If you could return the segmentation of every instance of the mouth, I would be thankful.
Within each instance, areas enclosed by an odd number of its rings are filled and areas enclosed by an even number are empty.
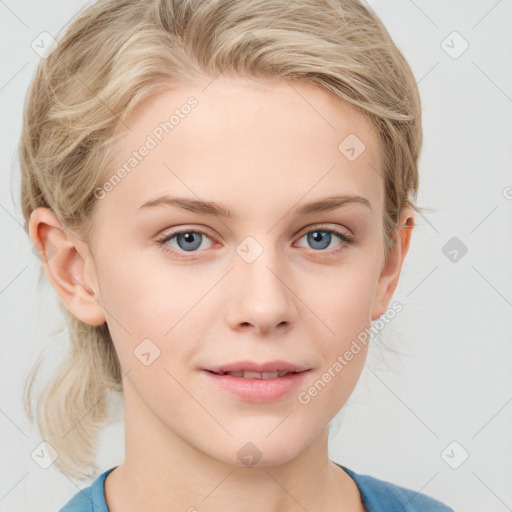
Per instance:
[[[241,361],[216,367],[204,368],[202,374],[207,378],[207,382],[215,388],[219,388],[247,402],[259,403],[270,402],[287,398],[303,383],[311,369],[305,366],[293,364],[285,361],[273,361],[265,363],[259,363],[248,361]]]

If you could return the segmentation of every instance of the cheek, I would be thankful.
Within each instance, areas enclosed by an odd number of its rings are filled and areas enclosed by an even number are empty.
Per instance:
[[[324,287],[321,293],[316,294],[311,303],[315,305],[321,321],[312,322],[317,325],[311,331],[310,338],[316,341],[316,350],[321,356],[321,365],[317,370],[308,385],[301,390],[298,401],[308,413],[322,419],[326,424],[343,407],[358,381],[365,363],[370,335],[373,284],[372,280],[352,276]]]
[[[369,260],[361,260],[355,265],[350,264],[338,268],[320,276],[314,275],[302,282],[300,296],[308,307],[312,314],[319,319],[327,338],[341,344],[371,324],[371,317],[376,287],[378,280],[376,262]]]
[[[131,371],[131,379],[146,381],[162,378],[169,384],[170,375],[165,370],[182,373],[196,353],[200,351],[200,343],[216,321],[215,306],[219,306],[223,299],[210,290],[218,280],[218,276],[205,272],[202,277],[193,266],[149,265],[139,257],[123,257],[118,264],[112,264],[118,256],[111,253],[97,273],[101,282],[101,300],[123,372]],[[156,387],[161,385],[154,381]]]
[[[149,258],[143,257],[144,251],[134,251],[133,255],[124,254],[122,258],[111,252],[98,272],[101,284],[101,301],[108,315],[110,314],[114,323],[119,323],[135,336],[147,336],[151,333],[162,336],[186,314],[199,301],[214,281],[205,274],[205,279],[198,278],[198,272],[191,266],[165,265],[165,255],[161,255],[161,264],[152,264]]]
[[[316,316],[310,316],[314,321],[304,323],[304,327],[310,330],[310,339],[316,340],[316,349],[322,356],[322,365],[317,374],[312,388],[305,389],[304,401],[312,404],[311,410],[318,407],[318,414],[325,407],[324,412],[331,413],[342,407],[359,379],[366,358],[368,344],[370,340],[369,333],[376,285],[378,280],[378,262],[370,258],[360,258],[357,263],[339,268],[326,279],[318,280],[315,288],[311,283],[303,288],[304,301]]]

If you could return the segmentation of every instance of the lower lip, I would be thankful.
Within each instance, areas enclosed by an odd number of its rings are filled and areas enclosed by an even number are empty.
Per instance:
[[[211,381],[228,391],[247,401],[261,403],[277,400],[287,395],[297,388],[303,381],[306,375],[310,370],[289,374],[285,376],[269,379],[252,379],[227,375],[219,375],[203,369],[202,373]]]

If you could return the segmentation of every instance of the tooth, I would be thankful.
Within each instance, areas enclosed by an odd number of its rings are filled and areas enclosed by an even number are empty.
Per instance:
[[[255,379],[260,379],[262,378],[261,373],[257,372],[249,371],[243,371],[243,376],[244,378]]]
[[[279,372],[275,371],[276,372],[263,372],[262,375],[262,379],[267,379],[276,378],[279,376]]]
[[[229,374],[229,375],[239,377],[243,377],[243,371],[234,371],[226,373]]]
[[[290,372],[280,371],[278,373],[279,378],[280,377],[287,375]]]

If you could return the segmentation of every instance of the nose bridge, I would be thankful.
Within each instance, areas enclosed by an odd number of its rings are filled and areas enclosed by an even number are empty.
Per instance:
[[[262,293],[262,298],[270,299],[272,295],[276,297],[287,293],[281,288],[285,288],[282,280],[284,276],[279,276],[285,267],[285,262],[283,262],[279,249],[274,242],[271,235],[267,236],[260,235],[257,240],[254,236],[249,236],[240,243],[236,250],[239,257],[236,266],[236,271],[239,275],[242,285],[245,283],[248,289],[247,291],[256,296]]]

